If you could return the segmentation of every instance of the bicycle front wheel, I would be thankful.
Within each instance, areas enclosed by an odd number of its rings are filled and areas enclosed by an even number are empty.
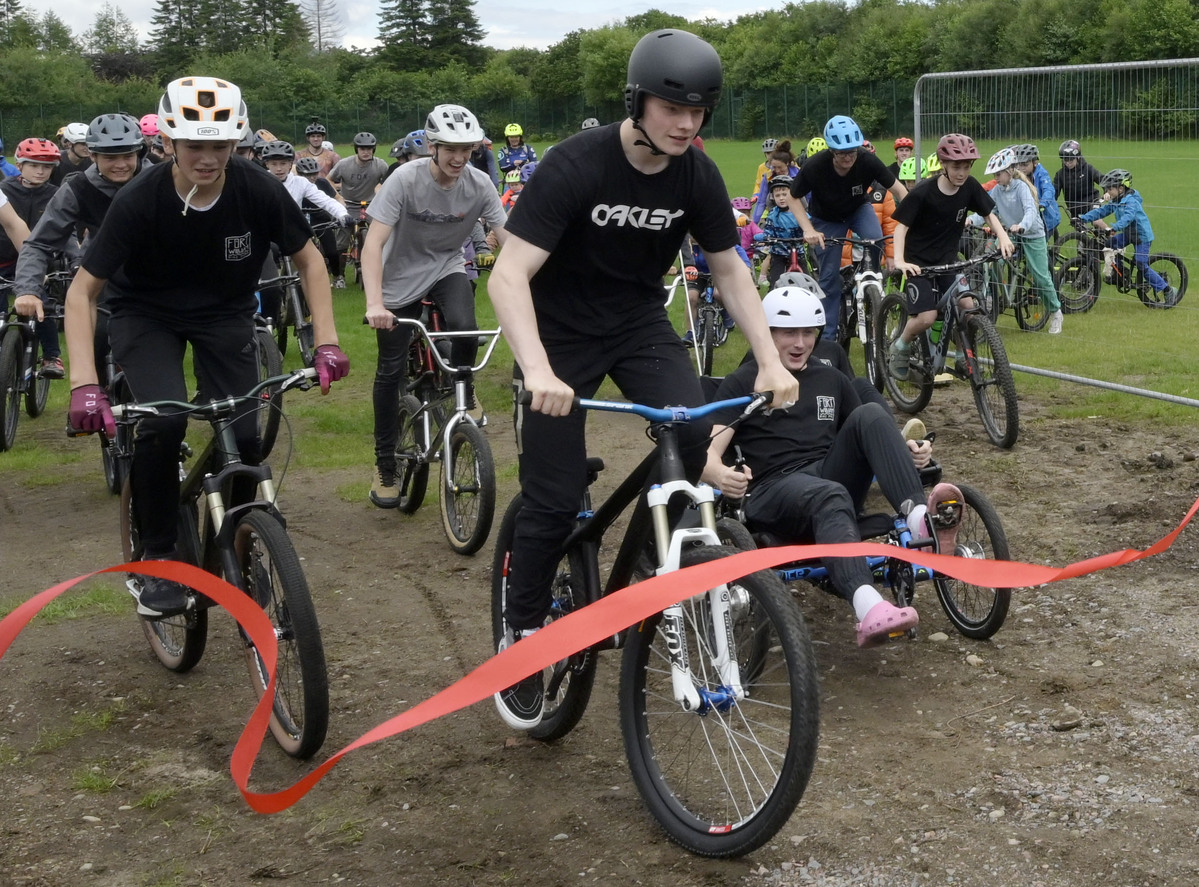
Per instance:
[[[260,404],[257,409],[257,423],[260,446],[260,457],[265,460],[272,450],[277,438],[281,417],[283,394],[277,386],[259,393]],[[282,358],[275,340],[266,328],[258,328],[255,333],[255,343],[259,373],[259,382],[282,374]]]
[[[1167,309],[1176,306],[1184,296],[1188,285],[1188,274],[1183,260],[1174,254],[1166,253],[1150,254],[1148,261],[1149,267],[1164,279],[1172,289],[1172,294],[1168,297],[1162,292],[1155,291],[1141,271],[1137,270],[1137,292],[1140,299],[1146,307]]]
[[[40,343],[34,338],[30,359],[32,368],[28,386],[25,392],[24,404],[27,415],[32,418],[37,418],[44,412],[48,401],[51,380],[40,375]]]
[[[328,728],[329,704],[326,666],[319,626],[307,583],[297,555],[283,527],[273,515],[261,510],[250,510],[241,516],[234,533],[233,543],[240,574],[230,579],[264,610],[273,626],[278,645],[276,680],[270,728],[275,740],[289,756],[304,759],[311,757],[322,745]],[[267,689],[269,676],[259,650],[247,640],[246,657],[254,690],[260,697]]]
[[[587,648],[555,663],[543,674],[546,691],[542,721],[527,734],[532,738],[546,743],[567,735],[579,723],[588,705],[596,674],[596,651]],[[562,557],[556,569],[551,588],[551,607],[547,625],[585,606],[598,595],[599,578],[594,546],[578,545]],[[501,522],[497,538],[492,573],[492,616],[493,642],[497,647],[507,630],[504,615],[509,581],[513,570],[512,551],[516,520],[522,506],[522,498],[518,494],[510,504]]]
[[[160,619],[139,618],[144,633],[154,655],[165,668],[176,673],[188,672],[200,662],[206,647],[208,622],[208,608],[197,605],[184,614]],[[184,562],[199,567],[199,548],[196,501],[180,502],[177,525],[177,557]],[[141,560],[142,548],[132,509],[132,490],[126,473],[121,489],[120,522],[123,553],[126,562]],[[141,579],[131,578],[135,583]]]
[[[815,657],[801,613],[780,580],[772,572],[764,571],[739,578],[727,586],[731,597],[730,656],[739,663],[744,696],[735,700],[723,682],[716,657],[708,592],[682,602],[683,624],[668,627],[660,613],[631,629],[624,649],[620,693],[621,727],[633,778],[651,813],[676,843],[701,856],[735,858],[767,843],[788,820],[801,799],[815,763],[819,724],[819,695]],[[672,686],[672,657],[677,657],[680,643],[700,698],[715,703],[689,712],[675,698]],[[703,563],[735,554],[735,550],[711,545],[683,552],[682,567]],[[756,668],[747,659],[763,648],[768,654]]]
[[[1099,266],[1082,256],[1075,256],[1062,264],[1053,274],[1064,314],[1082,313],[1090,310],[1097,300],[1102,282]]]
[[[983,587],[938,574],[934,581],[938,597],[949,620],[962,635],[975,639],[988,639],[1003,625],[1010,605],[1011,589]],[[945,553],[964,558],[998,560],[1009,560],[1009,547],[1000,517],[992,505],[982,493],[964,484],[958,484],[964,500],[961,521],[958,526],[954,551]]]
[[[720,321],[715,308],[708,305],[704,305],[699,308],[698,320],[699,326],[695,334],[696,338],[695,344],[699,361],[701,375],[710,376],[712,372],[717,334],[716,324]]]
[[[460,554],[471,555],[480,549],[489,535],[494,517],[496,485],[494,459],[485,435],[478,427],[467,422],[460,422],[451,434],[449,450],[442,462],[441,512],[443,523],[451,548]]]
[[[19,331],[15,326],[9,328],[0,339],[0,451],[9,450],[14,445],[21,406],[19,389],[20,359],[23,353],[23,342]]]
[[[967,372],[977,408],[988,436],[995,445],[1004,448],[1011,448],[1017,440],[1019,431],[1018,406],[1014,380],[1003,342],[998,332],[985,316],[978,314],[965,315],[960,329]]]
[[[402,395],[399,402],[398,413],[399,438],[397,442],[395,476],[400,495],[398,507],[401,512],[407,514],[415,513],[422,503],[427,489],[429,465],[422,456],[423,450],[421,438],[424,431],[418,426],[421,403],[414,395]]]
[[[885,387],[885,381],[878,371],[878,364],[876,354],[878,347],[878,343],[875,313],[877,307],[883,302],[884,296],[882,288],[872,283],[863,287],[863,305],[866,340],[862,342],[865,369],[867,377],[876,390],[882,393]]]
[[[315,355],[314,329],[309,308],[303,292],[297,285],[298,310],[297,316],[294,318],[297,343],[299,347],[301,358],[305,367],[312,367]]]
[[[891,293],[884,298],[878,309],[874,326],[877,337],[875,352],[876,373],[884,382],[887,392],[898,409],[909,414],[918,413],[927,406],[932,397],[934,376],[927,348],[927,338],[919,334],[910,346],[907,379],[897,378],[890,369],[890,347],[899,337],[906,325],[908,318],[906,296],[902,293]]]

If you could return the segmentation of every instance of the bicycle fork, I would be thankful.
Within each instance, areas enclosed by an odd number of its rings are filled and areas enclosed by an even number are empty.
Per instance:
[[[710,640],[714,647],[711,662],[719,677],[720,686],[713,689],[697,685],[688,656],[687,634],[689,630],[701,633],[699,624],[688,627],[683,604],[675,604],[663,610],[660,630],[665,638],[670,659],[672,687],[675,700],[684,710],[706,716],[711,710],[728,711],[745,695],[735,654],[733,593],[728,584],[721,584],[706,591],[706,605],[709,616],[710,638],[698,637],[697,650]],[[707,485],[695,486],[686,481],[673,481],[653,486],[647,493],[657,550],[666,554],[657,570],[658,575],[679,570],[684,545],[720,545],[715,528],[714,491]],[[667,503],[674,492],[686,495],[700,508],[702,527],[671,531],[667,514]]]

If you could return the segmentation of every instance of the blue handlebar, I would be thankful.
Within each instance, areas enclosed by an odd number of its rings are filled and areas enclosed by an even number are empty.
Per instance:
[[[677,406],[662,408],[655,408],[639,404],[578,398],[577,404],[580,409],[632,413],[653,423],[686,422],[701,418],[718,411],[731,408],[746,406],[754,401],[756,397],[748,395],[693,407]]]

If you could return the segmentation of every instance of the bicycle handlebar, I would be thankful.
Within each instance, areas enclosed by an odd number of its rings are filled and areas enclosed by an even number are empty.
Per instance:
[[[655,424],[687,422],[704,417],[720,410],[744,406],[743,416],[751,413],[773,400],[773,392],[757,392],[753,394],[706,404],[695,407],[675,406],[656,408],[640,404],[608,401],[575,397],[573,401],[573,409],[631,413]],[[532,400],[532,391],[522,390],[517,397],[518,404],[528,406]]]
[[[868,239],[855,236],[842,238],[826,235],[824,239],[826,243],[860,245],[868,246],[881,244],[893,239],[893,235],[885,235],[879,238]]]
[[[278,386],[278,394],[294,388],[308,390],[318,381],[318,371],[313,368],[303,368],[295,371],[266,379],[256,385],[246,394],[227,397],[204,404],[166,400],[143,403],[118,404],[110,405],[114,418],[129,420],[168,414],[188,413],[204,418],[214,418],[231,413],[241,402],[255,398],[268,388]]]
[[[487,365],[498,343],[502,329],[455,331],[429,331],[422,321],[418,319],[397,317],[393,311],[393,317],[397,325],[411,326],[419,332],[429,346],[429,350],[441,369],[447,373],[452,374],[461,369],[451,365],[436,346],[436,340],[452,340],[456,338],[480,337],[489,336],[490,340],[481,360],[477,365],[470,367],[471,373],[477,373]],[[362,321],[364,325],[369,324],[369,320],[365,316]]]
[[[996,251],[990,251],[979,256],[957,262],[940,265],[921,266],[921,274],[941,275],[959,272],[976,265],[992,261],[1000,257],[1000,253]]]

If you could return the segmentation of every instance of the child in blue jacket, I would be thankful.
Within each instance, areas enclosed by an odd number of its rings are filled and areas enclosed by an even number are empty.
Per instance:
[[[1150,222],[1143,207],[1141,195],[1131,187],[1132,174],[1124,169],[1116,168],[1104,175],[1099,183],[1109,198],[1107,202],[1079,217],[1081,221],[1094,223],[1096,228],[1111,230],[1114,234],[1110,245],[1117,250],[1131,243],[1135,245],[1134,261],[1148,282],[1167,304],[1173,303],[1174,289],[1147,263],[1154,234]],[[1109,225],[1101,219],[1115,212],[1115,221]]]

